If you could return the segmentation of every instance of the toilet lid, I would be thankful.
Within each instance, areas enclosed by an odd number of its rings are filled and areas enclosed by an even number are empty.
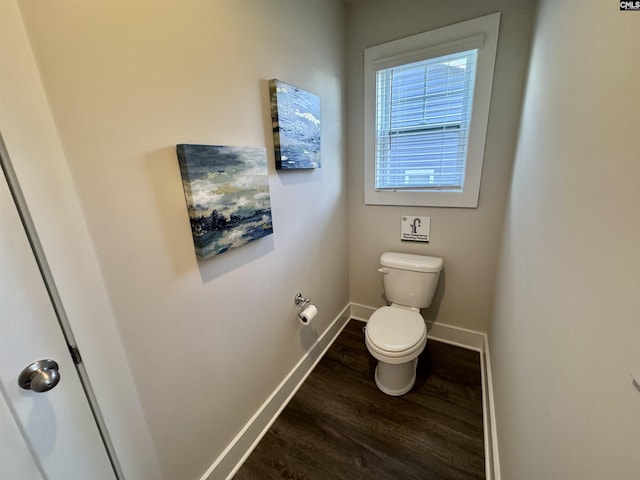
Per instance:
[[[388,352],[399,352],[407,350],[419,343],[426,334],[426,326],[423,318],[418,311],[395,307],[382,307],[375,312],[367,322],[366,331],[370,341],[377,347]]]

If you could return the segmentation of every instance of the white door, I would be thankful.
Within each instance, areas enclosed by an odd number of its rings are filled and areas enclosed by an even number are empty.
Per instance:
[[[0,182],[0,479],[21,480],[114,480],[115,476],[58,322],[3,173]],[[59,364],[60,379],[58,384],[47,392],[39,393],[21,388],[18,384],[18,377],[21,371],[31,363],[43,359],[52,359]]]

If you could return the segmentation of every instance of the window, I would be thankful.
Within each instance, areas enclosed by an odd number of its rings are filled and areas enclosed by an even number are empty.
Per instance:
[[[365,204],[470,207],[477,207],[500,14],[491,15],[369,48],[365,50]]]
[[[423,189],[460,190],[463,184],[477,57],[477,49],[384,69],[377,71],[376,118],[376,164],[375,179],[376,189]]]

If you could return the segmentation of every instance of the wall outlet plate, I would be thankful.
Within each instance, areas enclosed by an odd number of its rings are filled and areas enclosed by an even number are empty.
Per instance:
[[[406,241],[429,242],[430,230],[430,217],[404,215],[401,218],[401,240]]]

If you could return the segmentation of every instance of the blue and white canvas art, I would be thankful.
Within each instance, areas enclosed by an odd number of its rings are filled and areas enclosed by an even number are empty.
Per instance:
[[[268,180],[266,148],[198,145],[182,144],[177,146],[177,152],[196,253],[198,259],[206,259],[273,233],[271,207]]]
[[[317,168],[321,166],[320,146],[320,97],[279,80],[274,79],[269,81],[271,101],[271,107],[276,169],[304,169]]]

